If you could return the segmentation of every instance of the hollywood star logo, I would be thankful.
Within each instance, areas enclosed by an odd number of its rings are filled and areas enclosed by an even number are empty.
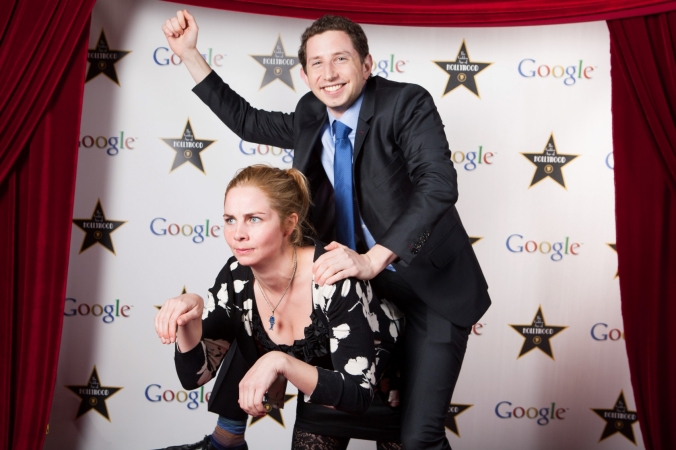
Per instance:
[[[451,403],[448,408],[447,417],[445,421],[445,427],[450,431],[460,437],[456,421],[456,417],[461,414],[468,409],[474,405],[470,405],[456,404]]]
[[[73,223],[78,226],[81,230],[85,232],[85,236],[79,254],[98,243],[115,255],[115,252],[112,240],[111,235],[115,230],[126,223],[126,221],[107,220],[99,198],[91,218],[87,219],[73,219]]]
[[[567,155],[558,153],[552,132],[542,153],[521,153],[536,166],[536,170],[530,185],[531,187],[544,179],[548,177],[556,182],[565,189],[566,188],[562,170],[563,167],[574,159],[580,155]]]
[[[612,409],[592,409],[597,415],[606,421],[606,424],[599,441],[600,442],[612,436],[617,433],[619,433],[630,441],[636,445],[636,441],[632,425],[638,421],[636,411],[628,411],[623,391],[622,390]]]
[[[284,428],[285,428],[285,425],[281,409],[273,408],[264,416],[258,417],[252,417],[252,418],[249,424],[249,427],[261,420],[269,416],[272,419]],[[296,395],[284,394],[284,404],[285,404],[292,399],[296,397]]]
[[[215,142],[215,140],[205,140],[197,139],[195,136],[189,119],[188,119],[180,138],[161,138],[164,142],[176,152],[173,164],[170,172],[187,162],[191,164],[203,173],[205,173],[201,156],[201,152]]]
[[[550,339],[568,327],[566,326],[559,326],[547,325],[540,306],[531,324],[519,325],[509,325],[516,331],[524,337],[524,341],[521,350],[517,359],[536,348],[542,351],[552,359],[554,359]]]
[[[608,246],[617,254],[616,243],[607,243]],[[616,279],[619,275],[619,268],[616,272],[614,279],[615,277]]]
[[[253,58],[266,69],[259,90],[276,80],[279,80],[295,91],[291,73],[292,68],[299,64],[299,58],[296,56],[290,56],[286,55],[281,38],[280,35],[270,55],[249,55]]]
[[[95,365],[86,385],[67,385],[66,387],[78,396],[81,400],[76,419],[93,409],[104,417],[110,422],[110,419],[106,404],[106,400],[122,389],[122,387],[110,387],[102,386]]]
[[[103,74],[119,86],[119,83],[115,67],[116,63],[132,51],[112,50],[110,49],[103,29],[102,28],[96,47],[88,50],[88,56],[87,58],[89,65],[86,77],[85,83],[91,80],[101,74]]]
[[[466,45],[464,40],[454,61],[432,61],[448,74],[449,78],[442,97],[460,86],[463,86],[480,98],[475,76],[493,63],[486,63],[471,61]]]

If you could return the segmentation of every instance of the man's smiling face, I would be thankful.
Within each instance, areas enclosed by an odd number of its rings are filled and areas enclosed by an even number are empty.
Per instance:
[[[308,39],[306,47],[307,59],[307,72],[301,70],[301,77],[319,100],[323,102],[335,117],[339,118],[359,97],[372,69],[372,59],[369,54],[362,62],[347,33],[340,31],[327,31],[320,34],[315,35]]]

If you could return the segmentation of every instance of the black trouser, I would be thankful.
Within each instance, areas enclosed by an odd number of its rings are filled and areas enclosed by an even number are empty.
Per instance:
[[[371,281],[375,294],[392,302],[406,315],[406,326],[404,334],[404,359],[403,363],[404,389],[402,401],[402,421],[401,436],[404,448],[408,450],[429,449],[450,449],[445,430],[445,423],[451,398],[461,367],[467,344],[470,329],[456,326],[430,308],[414,294],[409,285],[396,273],[386,269]]]

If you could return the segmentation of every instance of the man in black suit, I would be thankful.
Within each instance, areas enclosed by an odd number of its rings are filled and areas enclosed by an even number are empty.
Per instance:
[[[313,268],[316,283],[330,283],[351,276],[371,281],[375,294],[394,302],[406,315],[402,441],[406,449],[449,449],[443,426],[465,352],[470,329],[490,305],[485,279],[454,205],[458,198],[457,178],[440,117],[430,95],[420,86],[371,77],[372,61],[362,27],[342,17],[326,16],[313,23],[302,36],[300,52],[301,76],[311,90],[299,101],[293,114],[255,110],[212,71],[196,49],[197,25],[188,11],[180,11],[162,27],[173,51],[181,58],[197,83],[193,90],[233,132],[246,141],[295,149],[294,164],[310,181],[314,205],[310,217],[320,240],[330,243]]]

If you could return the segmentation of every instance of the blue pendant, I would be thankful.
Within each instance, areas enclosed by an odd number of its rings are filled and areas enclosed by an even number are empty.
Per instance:
[[[274,324],[275,324],[275,320],[274,316],[270,316],[269,320],[270,326],[269,330],[273,330]]]

